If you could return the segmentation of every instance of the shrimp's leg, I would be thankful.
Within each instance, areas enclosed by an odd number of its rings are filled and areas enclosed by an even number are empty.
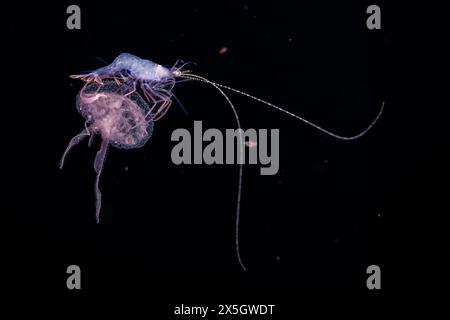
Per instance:
[[[152,121],[156,121],[162,118],[168,110],[171,104],[171,93],[168,91],[163,89],[157,90],[152,89],[146,84],[142,84],[141,87],[143,92],[149,103],[151,102],[153,105],[147,113],[146,119],[150,114]]]
[[[159,102],[162,103],[158,108],[155,113],[152,114],[152,120],[155,121],[159,120],[160,119],[166,114],[168,110],[171,105],[172,101],[171,102],[171,97],[169,96],[160,95],[156,94],[160,99]]]
[[[72,79],[80,79],[84,81],[85,81],[85,79],[90,75],[88,74],[81,74],[77,75],[70,75],[69,77]]]
[[[141,88],[144,95],[144,96],[149,104],[151,104],[150,108],[145,117],[146,119],[150,114],[151,116],[152,112],[154,109],[159,103],[159,101],[155,98],[154,94],[154,90],[150,88],[149,87],[147,84],[141,83]],[[153,116],[152,119],[153,121]]]
[[[99,182],[103,167],[106,156],[106,152],[108,148],[109,142],[108,140],[102,140],[101,146],[99,151],[97,152],[94,164],[94,168],[96,173],[97,173],[95,186],[96,204],[96,222],[99,223],[99,218],[101,207],[101,200],[102,196],[101,192],[99,188]]]
[[[151,115],[151,119],[152,121],[156,121],[162,118],[168,110],[171,104],[171,102],[170,98],[167,98],[167,100],[162,101],[162,105],[161,103],[160,105],[161,101],[158,101],[158,104],[153,107],[152,108],[147,114],[146,117],[149,115]],[[153,112],[156,107],[157,107],[157,111]]]
[[[79,79],[83,81],[88,83],[94,81],[95,77],[96,78],[98,77],[93,73],[89,73],[85,74],[73,75],[68,76],[72,79]]]
[[[100,76],[95,72],[91,73],[78,75],[70,75],[69,77],[73,79],[80,79],[85,82],[88,83],[95,82],[101,85],[103,85],[102,76]]]
[[[120,83],[120,82],[114,75],[113,80],[115,81],[116,85],[118,85],[119,87]]]
[[[132,81],[132,90],[124,95],[125,97],[129,95],[130,95],[136,91],[136,84],[137,80],[133,80],[135,81]]]
[[[83,131],[74,137],[72,138],[63,154],[63,155],[60,162],[60,169],[62,169],[64,164],[65,159],[68,153],[71,149],[72,147],[76,145],[80,142],[86,137],[90,135],[89,131],[86,129],[83,130]]]

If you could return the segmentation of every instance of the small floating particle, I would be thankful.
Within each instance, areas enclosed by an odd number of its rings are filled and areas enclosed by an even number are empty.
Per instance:
[[[228,51],[228,47],[223,47],[219,50],[219,54],[224,54]]]
[[[244,145],[250,148],[255,147],[257,146],[257,142],[255,141],[250,140],[248,141],[247,141],[243,144],[246,144]]]

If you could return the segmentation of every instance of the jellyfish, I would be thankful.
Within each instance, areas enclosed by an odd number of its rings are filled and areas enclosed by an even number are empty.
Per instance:
[[[62,169],[67,155],[71,149],[85,138],[90,136],[89,143],[90,146],[95,135],[99,135],[102,140],[100,148],[97,152],[94,163],[94,167],[96,174],[95,188],[96,208],[96,221],[99,222],[102,200],[102,195],[99,186],[100,178],[106,157],[107,150],[110,145],[117,148],[124,149],[140,148],[148,141],[152,134],[154,124],[153,119],[150,115],[150,109],[148,105],[142,97],[125,84],[118,84],[114,81],[100,82],[89,82],[81,89],[77,96],[76,105],[77,109],[85,119],[85,128],[77,135],[72,138],[63,154],[60,163],[60,168]]]

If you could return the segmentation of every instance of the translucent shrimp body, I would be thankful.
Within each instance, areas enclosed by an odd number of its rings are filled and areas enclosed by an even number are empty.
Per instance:
[[[94,77],[98,77],[100,78],[121,72],[123,70],[127,70],[131,77],[145,81],[152,81],[159,82],[165,79],[174,77],[173,73],[167,68],[163,67],[163,66],[146,59],[142,59],[134,55],[127,53],[123,53],[118,56],[115,59],[110,65],[94,70],[90,75]]]

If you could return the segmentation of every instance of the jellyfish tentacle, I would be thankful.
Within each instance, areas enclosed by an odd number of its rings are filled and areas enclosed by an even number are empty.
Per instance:
[[[68,153],[71,149],[73,147],[79,143],[86,137],[90,135],[89,131],[86,129],[85,129],[82,131],[77,135],[72,138],[63,154],[63,155],[60,161],[60,169],[62,169],[64,164],[65,159]]]
[[[95,138],[95,134],[93,132],[92,134],[91,132],[90,137],[88,141],[88,147],[91,147],[94,139]]]
[[[101,200],[102,196],[101,192],[99,188],[99,182],[101,174],[103,169],[104,163],[106,156],[106,152],[108,148],[109,142],[110,141],[103,139],[101,145],[100,150],[97,152],[94,164],[94,168],[96,173],[97,173],[95,186],[96,202],[96,222],[99,223],[99,218],[101,207]]]

